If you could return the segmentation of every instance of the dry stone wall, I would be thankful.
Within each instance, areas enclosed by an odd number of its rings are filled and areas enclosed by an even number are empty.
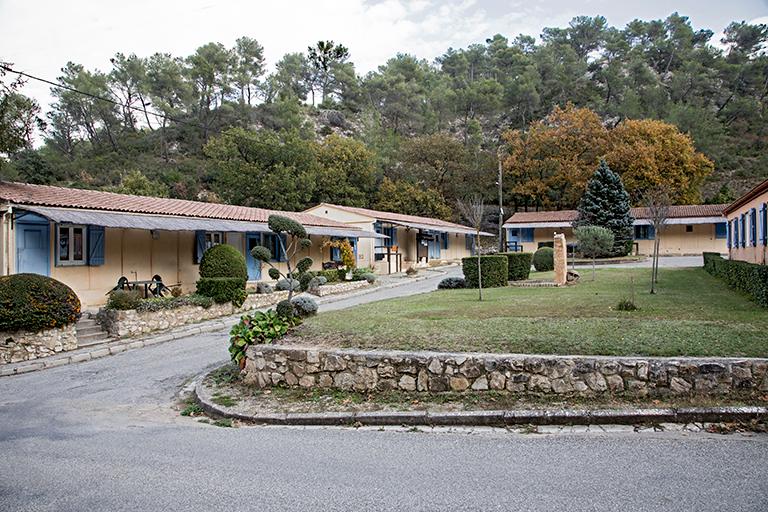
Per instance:
[[[0,332],[0,364],[15,363],[49,356],[59,352],[73,350],[78,347],[75,324],[64,327],[49,329],[38,332],[19,331],[15,332]]]
[[[387,351],[365,351],[349,349],[326,349],[286,345],[256,345],[248,348],[243,373],[245,383],[261,388],[273,386],[334,388],[364,392],[394,390],[429,392],[506,390],[517,393],[597,395],[604,394],[627,394],[641,396],[657,396],[691,394],[726,394],[734,391],[755,389],[768,392],[768,359],[694,358],[641,358],[489,354]]]

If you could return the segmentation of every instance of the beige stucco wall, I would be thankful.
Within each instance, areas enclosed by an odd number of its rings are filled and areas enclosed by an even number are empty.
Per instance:
[[[686,232],[686,225],[675,224],[666,226],[661,236],[660,255],[698,255],[704,252],[718,252],[723,253],[727,252],[727,242],[725,238],[719,239],[715,238],[715,224],[693,224],[693,232]],[[524,252],[535,252],[540,242],[552,242],[555,233],[564,233],[568,243],[575,242],[572,228],[568,227],[556,228],[534,228],[534,241],[522,243]],[[642,255],[652,255],[654,240],[636,240],[637,252]]]
[[[729,226],[732,220],[738,218],[743,214],[749,214],[750,209],[755,208],[758,213],[758,233],[757,247],[733,247],[728,250],[730,259],[750,262],[760,264],[768,264],[768,247],[764,246],[760,240],[759,221],[760,223],[759,214],[761,205],[768,202],[768,193],[764,193],[741,207],[737,210],[727,215]],[[750,241],[747,237],[747,245]],[[746,223],[749,225],[749,218]]]

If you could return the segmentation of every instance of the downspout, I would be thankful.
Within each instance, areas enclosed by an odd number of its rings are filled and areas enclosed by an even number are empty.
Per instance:
[[[3,275],[10,275],[11,271],[11,231],[12,214],[13,214],[12,206],[9,203],[3,213],[3,224],[6,236],[5,251],[5,267],[3,270]]]

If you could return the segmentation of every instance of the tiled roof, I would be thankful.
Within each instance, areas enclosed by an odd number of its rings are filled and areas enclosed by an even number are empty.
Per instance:
[[[316,226],[348,228],[345,224],[302,212],[286,212],[240,206],[175,199],[148,197],[91,190],[85,190],[51,186],[0,181],[0,200],[20,205],[34,205],[148,214],[180,216],[253,222],[266,222],[271,214],[280,214],[294,219],[308,226]]]
[[[397,213],[381,211],[363,208],[337,205],[328,203],[322,203],[322,205],[358,214],[379,220],[400,223],[407,223],[428,225],[437,227],[447,227],[469,229],[474,229],[470,227],[434,218],[401,214]]]
[[[570,223],[576,220],[578,213],[576,210],[562,210],[558,211],[517,212],[507,219],[505,223],[512,224],[520,224],[538,222],[561,222]],[[667,218],[719,217],[723,215],[724,210],[728,205],[720,204],[715,205],[677,205],[671,206]],[[650,215],[648,209],[643,207],[631,208],[631,212],[635,219],[649,219]]]

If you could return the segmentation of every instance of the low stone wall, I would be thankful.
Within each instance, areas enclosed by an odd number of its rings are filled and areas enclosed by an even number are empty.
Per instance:
[[[78,347],[75,324],[59,328],[55,328],[37,332],[20,331],[14,332],[0,332],[0,364],[15,363],[49,356],[59,352],[73,350]]]
[[[596,395],[621,393],[642,396],[657,396],[691,394],[725,394],[733,391],[755,389],[768,392],[768,359],[695,358],[634,358],[599,356],[561,356],[385,351],[365,351],[349,349],[328,350],[319,348],[284,345],[257,345],[247,348],[244,381],[259,388],[278,385],[289,386],[333,388],[365,392],[397,389],[422,392],[507,390],[516,393]]]
[[[154,311],[120,310],[103,309],[99,312],[98,319],[102,326],[111,336],[122,337],[130,337],[165,330],[184,325],[232,315],[252,310],[272,306],[288,297],[288,291],[276,291],[269,294],[248,294],[244,304],[238,308],[234,307],[231,303],[215,304],[208,308],[192,305]],[[342,283],[325,285],[320,288],[319,296],[344,293],[370,285],[365,281],[354,281]]]
[[[327,284],[320,287],[310,292],[313,294],[320,297],[334,294],[345,293],[370,286],[368,282],[364,280],[360,281],[353,281]]]

